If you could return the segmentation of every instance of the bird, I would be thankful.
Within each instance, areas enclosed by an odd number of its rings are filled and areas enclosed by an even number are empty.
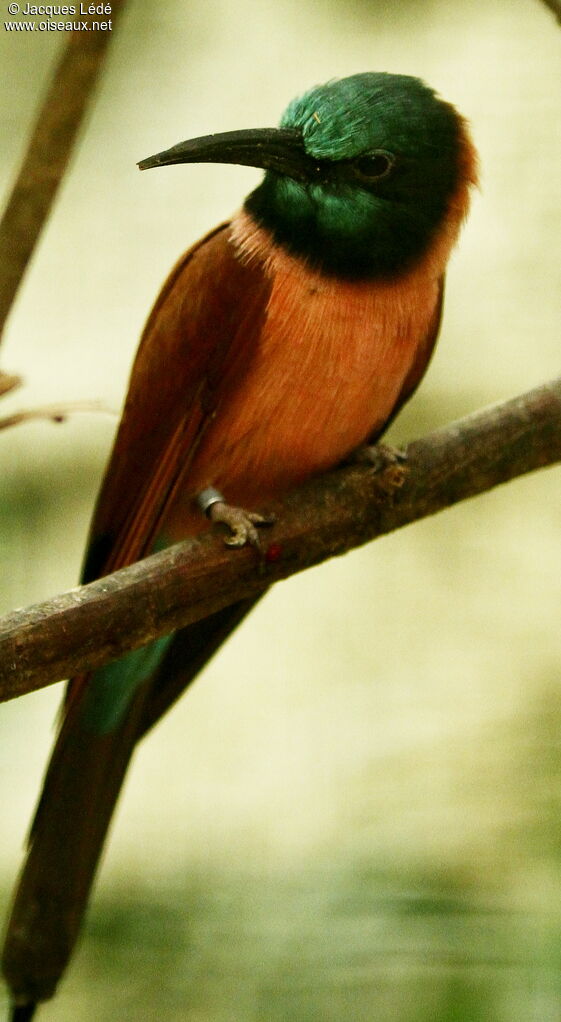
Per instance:
[[[138,163],[141,170],[194,163],[240,164],[266,172],[235,215],[188,249],[170,273],[149,316],[134,362],[123,413],[93,516],[82,581],[96,579],[168,545],[223,523],[232,546],[259,545],[267,503],[377,442],[426,372],[440,327],[446,266],[467,213],[479,163],[466,119],[419,78],[385,72],[363,72],[311,88],[290,102],[277,128],[235,130],[189,139]],[[53,996],[74,948],[119,792],[136,744],[176,699],[253,605],[245,600],[68,682],[60,726],[30,833],[26,859],[11,910],[2,961],[12,1000],[12,1022],[31,1019],[39,1003]]]

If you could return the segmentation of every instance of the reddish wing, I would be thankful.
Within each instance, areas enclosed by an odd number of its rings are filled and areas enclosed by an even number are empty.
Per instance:
[[[418,346],[414,363],[405,379],[395,407],[390,418],[384,427],[386,429],[415,391],[423,378],[427,369],[435,347],[439,332],[442,315],[445,280],[444,274],[440,279],[438,295],[433,314],[424,342]]]
[[[95,511],[84,575],[88,581],[135,561],[147,553],[161,519],[172,498],[179,479],[188,471],[189,462],[210,415],[217,408],[224,379],[228,377],[230,363],[247,364],[260,333],[270,288],[260,270],[242,265],[233,255],[226,224],[216,229],[184,255],[168,278],[146,324],[133,367],[124,413]]]
[[[124,412],[95,510],[83,574],[84,581],[90,581],[146,556],[178,487],[188,473],[189,464],[207,423],[217,407],[224,387],[232,384],[232,374],[243,372],[243,366],[249,364],[263,325],[270,285],[258,268],[250,268],[236,260],[228,238],[228,224],[223,224],[183,255],[167,280],[148,319],[133,366]],[[83,690],[88,674],[73,677],[68,687],[66,708]]]

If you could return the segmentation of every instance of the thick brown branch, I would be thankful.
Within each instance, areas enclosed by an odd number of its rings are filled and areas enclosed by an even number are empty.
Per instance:
[[[112,35],[111,31],[83,30],[72,32],[37,117],[18,176],[0,224],[0,335],[3,329],[15,296],[68,163],[79,127],[103,64],[106,52]],[[111,6],[113,27],[125,4],[125,0],[113,0]],[[80,17],[89,23],[99,19],[99,14]]]
[[[404,486],[390,498],[384,495],[369,469],[354,467],[337,470],[294,492],[274,508],[278,522],[266,536],[266,554],[260,562],[253,549],[229,550],[218,535],[209,535],[177,545],[103,579],[24,610],[16,611],[0,621],[0,699],[9,699],[50,684],[81,669],[93,668],[176,628],[202,618],[242,598],[256,595],[278,580],[525,473],[561,460],[561,379],[500,405],[485,409],[408,445],[408,470]]]

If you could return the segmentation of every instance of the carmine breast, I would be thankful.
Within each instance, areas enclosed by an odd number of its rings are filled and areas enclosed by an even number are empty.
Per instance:
[[[397,282],[347,282],[321,276],[273,245],[267,232],[255,226],[245,212],[233,220],[231,239],[244,260],[259,260],[273,281],[261,338],[239,386],[220,407],[215,426],[209,428],[188,477],[194,493],[208,485],[218,486],[230,501],[248,505],[265,500],[336,464],[389,418],[420,344],[424,342],[438,298],[438,280],[432,264],[420,266]]]

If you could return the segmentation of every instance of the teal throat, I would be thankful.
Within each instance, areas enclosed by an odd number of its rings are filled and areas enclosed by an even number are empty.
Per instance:
[[[406,272],[420,260],[435,237],[445,217],[447,206],[446,200],[436,195],[424,206],[420,203],[413,216],[408,207],[395,200],[377,201],[374,197],[322,191],[315,185],[303,185],[286,178],[276,177],[270,171],[262,183],[246,200],[245,207],[257,224],[269,230],[275,242],[311,267],[327,275],[349,280],[372,279],[392,279]]]

